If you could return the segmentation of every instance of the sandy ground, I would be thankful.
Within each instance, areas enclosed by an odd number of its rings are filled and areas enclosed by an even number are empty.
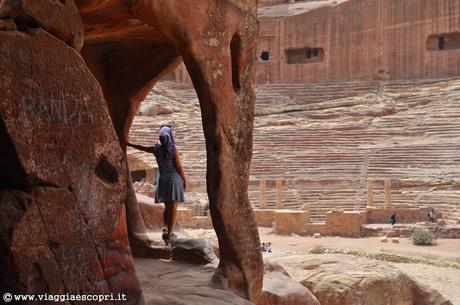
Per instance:
[[[318,239],[310,237],[304,237],[293,234],[288,236],[273,234],[271,228],[259,228],[261,242],[272,242],[273,254],[264,253],[268,258],[271,254],[274,258],[279,255],[286,256],[307,253],[317,246],[322,246],[328,248],[344,250],[358,250],[367,253],[377,253],[382,251],[411,257],[426,258],[435,263],[439,262],[448,266],[450,262],[458,265],[460,262],[460,240],[456,239],[443,239],[437,240],[437,244],[433,246],[415,246],[406,238],[400,238],[398,243],[393,243],[390,241],[386,243],[381,242],[379,237],[363,238],[323,237]],[[449,267],[442,267],[430,264],[420,263],[391,263],[404,271],[415,279],[438,290],[444,296],[450,300],[455,305],[460,305],[460,269]],[[217,239],[213,230],[185,230],[192,237],[204,237],[217,242]]]

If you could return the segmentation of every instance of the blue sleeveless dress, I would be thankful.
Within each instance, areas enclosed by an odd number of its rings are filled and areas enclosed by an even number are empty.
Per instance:
[[[177,171],[174,162],[174,156],[168,157],[168,155],[163,153],[161,146],[161,144],[155,144],[154,149],[154,153],[158,164],[159,176],[157,179],[155,198],[155,203],[169,203],[173,201],[184,202],[184,182],[182,178]]]

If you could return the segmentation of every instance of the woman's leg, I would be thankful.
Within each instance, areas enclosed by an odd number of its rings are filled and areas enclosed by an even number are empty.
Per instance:
[[[164,203],[163,220],[164,224],[164,228],[168,229],[169,217],[170,219],[169,214],[170,214],[169,209],[170,204],[166,203]]]
[[[169,208],[168,223],[168,235],[170,235],[173,233],[175,226],[177,217],[177,213],[178,201],[173,201],[168,204]]]

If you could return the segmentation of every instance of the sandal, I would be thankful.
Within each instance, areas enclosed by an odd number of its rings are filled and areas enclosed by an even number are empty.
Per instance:
[[[171,239],[173,239],[177,238],[177,235],[173,233],[169,235],[167,233],[163,233],[162,237],[167,247],[171,242]]]

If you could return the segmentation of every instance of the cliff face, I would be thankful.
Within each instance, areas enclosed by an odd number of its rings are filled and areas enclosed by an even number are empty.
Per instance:
[[[292,1],[286,0],[267,0],[259,2],[259,11],[260,27],[257,52],[257,84],[282,83],[315,83],[336,81],[425,79],[443,77],[454,77],[460,73],[460,4],[454,1],[444,0],[319,0],[315,1],[309,0]],[[192,84],[183,65],[179,67],[169,78],[187,84]]]
[[[260,57],[264,51],[270,53],[267,62],[259,58],[257,79],[259,83],[308,82],[325,82],[329,81],[415,79],[454,76],[460,74],[460,63],[459,36],[454,33],[460,31],[460,3],[446,0],[410,0],[406,1],[368,0],[348,0],[344,1],[329,1],[288,4],[261,8],[259,14],[261,21],[261,30],[258,51]]]

